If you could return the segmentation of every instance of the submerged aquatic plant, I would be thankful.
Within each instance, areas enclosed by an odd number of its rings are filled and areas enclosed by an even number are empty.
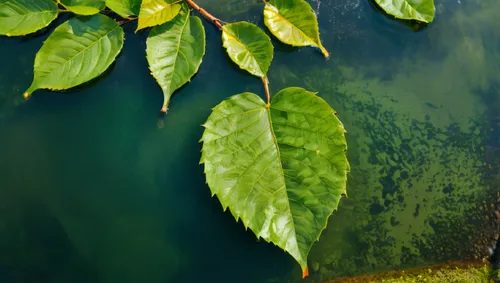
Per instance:
[[[327,223],[328,218],[338,206],[341,196],[346,194],[346,183],[349,166],[346,156],[347,147],[344,127],[332,108],[313,92],[297,87],[288,87],[279,91],[271,98],[267,73],[272,62],[274,49],[269,36],[256,25],[248,22],[225,23],[190,0],[21,0],[14,1],[0,0],[0,35],[19,36],[33,33],[49,25],[61,13],[68,12],[75,15],[54,29],[35,57],[33,81],[23,96],[28,99],[37,89],[64,90],[86,83],[104,73],[118,56],[124,44],[125,33],[121,26],[137,19],[137,31],[150,28],[146,44],[146,55],[151,73],[162,89],[164,100],[161,111],[166,113],[173,94],[196,74],[205,54],[206,36],[202,20],[191,11],[196,11],[215,25],[222,33],[222,45],[235,65],[262,80],[265,100],[253,93],[243,93],[232,96],[216,106],[204,125],[203,142],[201,162],[205,167],[206,178],[213,195],[217,195],[224,209],[229,208],[236,220],[241,219],[246,228],[250,228],[257,236],[275,244],[292,255],[302,268],[303,277],[308,275],[307,258],[313,243],[318,240]],[[303,0],[269,0],[264,3],[263,13],[265,26],[281,42],[294,46],[315,46],[326,58],[330,54],[322,44],[316,16],[309,4]],[[425,16],[417,19],[429,22],[432,18],[418,9],[414,13]],[[433,0],[425,0],[425,9],[433,8]],[[110,18],[110,10],[121,17]]]

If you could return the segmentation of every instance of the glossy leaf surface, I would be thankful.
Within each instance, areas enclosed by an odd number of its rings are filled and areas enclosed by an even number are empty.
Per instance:
[[[59,0],[60,3],[68,10],[76,14],[83,15],[93,15],[98,13],[105,8],[105,1],[103,0]]]
[[[141,3],[143,1],[139,0],[106,0],[105,2],[107,7],[122,17],[126,18],[131,16],[135,16],[139,15]]]
[[[151,27],[165,23],[173,19],[180,11],[182,6],[180,1],[153,0],[152,0],[143,0],[141,6],[139,15],[137,31],[144,28]]]
[[[17,36],[29,34],[48,26],[57,16],[58,12],[57,13],[58,8],[56,4],[51,0],[0,0],[0,35]]]
[[[264,77],[269,69],[273,56],[273,46],[269,38],[257,25],[246,22],[238,22],[236,23],[228,24],[223,26],[222,38],[223,44],[230,58],[241,68],[258,77]]]
[[[100,14],[89,16],[73,18],[58,26],[46,40],[36,56],[34,66],[34,79],[30,87],[25,93],[25,97],[28,97],[31,93],[37,89],[64,90],[82,84],[102,74],[111,64],[119,53],[123,45],[124,37],[124,33],[121,27],[112,19]]]
[[[232,97],[217,105],[204,125],[205,130],[201,140],[203,142],[201,163],[204,163],[207,182],[213,194],[217,196],[225,210],[228,206],[236,220],[241,219],[244,225],[252,230],[258,237],[274,243],[294,257],[301,266],[305,277],[308,273],[307,257],[313,243],[318,240],[321,233],[326,226],[328,218],[337,207],[342,194],[346,194],[346,176],[349,168],[346,156],[346,143],[343,126],[335,114],[334,110],[323,100],[312,93],[298,87],[292,87],[279,91],[272,100],[269,109],[261,98],[251,93],[243,93]]]
[[[320,39],[317,18],[310,5],[305,0],[271,0],[266,3],[264,10],[264,22],[271,32],[282,42],[294,46],[314,46],[319,47],[325,57],[329,56],[328,52],[323,46]]]
[[[434,20],[435,11],[434,0],[375,0],[378,5],[387,13],[395,17],[400,19],[411,20],[416,20],[428,23]]]
[[[151,73],[155,78],[162,89],[164,96],[164,102],[162,108],[162,112],[167,112],[168,105],[173,92],[189,81],[192,76],[197,72],[205,52],[205,30],[199,17],[189,15],[188,9],[183,10],[172,21],[156,27],[151,30],[148,37],[146,53]]]

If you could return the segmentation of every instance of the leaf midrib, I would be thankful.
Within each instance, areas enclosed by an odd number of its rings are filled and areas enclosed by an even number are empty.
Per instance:
[[[270,108],[266,108],[267,112],[269,125],[274,144],[277,150],[279,166],[284,188],[285,190],[285,194],[287,202],[289,206],[289,213],[293,223],[293,230],[295,238],[296,246],[298,253],[302,260],[303,260],[302,255],[299,248],[297,238],[297,232],[296,230],[294,218],[291,210],[287,187],[286,183],[285,174],[283,170],[283,166],[281,156],[279,145],[276,136],[274,132],[271,115]],[[286,245],[284,249],[286,250]]]
[[[41,11],[28,14],[18,14],[11,17],[0,17],[0,20],[4,19],[13,18],[19,18],[17,17],[23,18],[27,17],[33,14],[38,14],[42,13],[55,12],[55,13],[57,17],[57,10],[44,10],[46,11]],[[17,30],[18,27],[23,23],[23,19],[15,19],[18,21],[17,25],[9,29],[10,32]],[[42,23],[37,26],[41,27],[45,27],[52,21],[43,21]],[[40,16],[43,17],[43,16],[44,15]]]
[[[171,85],[173,81],[173,74],[175,71],[176,63],[177,63],[180,51],[180,46],[183,33],[189,21],[189,13],[186,13],[186,16],[184,24],[182,27],[181,32],[180,32],[177,44],[176,53],[175,59],[172,67],[173,71],[172,70],[172,75],[167,84],[168,84],[167,87],[166,87],[169,93],[168,95],[170,95],[172,94],[170,90],[171,89]]]
[[[106,37],[112,32],[121,26],[118,25],[115,27],[103,36],[101,37],[97,40],[92,43],[88,46],[83,49],[75,55],[68,60],[58,68],[57,69],[53,69],[51,72],[44,76],[42,77],[46,78],[48,77],[55,72],[55,71],[65,67],[67,63],[72,61],[77,57],[86,51],[95,44],[99,42]]]
[[[55,10],[45,10],[41,11],[33,12],[22,14],[17,14],[10,16],[4,17],[0,16],[0,18],[8,18],[21,17],[25,17],[29,15],[44,13],[54,12],[56,13],[58,12],[57,9],[53,9]]]

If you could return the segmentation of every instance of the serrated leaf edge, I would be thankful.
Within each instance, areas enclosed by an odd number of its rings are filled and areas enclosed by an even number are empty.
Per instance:
[[[346,141],[344,152],[346,153],[345,158],[346,165],[345,178],[346,182],[342,192],[336,204],[336,208],[330,213],[326,219],[325,225],[320,229],[318,235],[314,241],[312,241],[307,251],[306,255],[309,255],[314,243],[318,242],[324,230],[327,228],[330,217],[338,210],[338,207],[342,198],[347,198],[347,188],[348,174],[350,171],[350,165],[347,156],[347,143]],[[281,92],[290,88],[296,88],[304,90],[305,94],[309,95],[313,98],[318,100],[331,107],[331,114],[336,118],[343,133],[347,133],[341,120],[337,117],[337,113],[324,99],[317,95],[317,92],[311,92],[299,87],[288,87],[277,92],[274,96],[275,98]],[[273,137],[273,141],[277,149],[279,155],[278,159],[282,168],[280,153],[280,149],[277,143],[277,139],[274,133],[274,129],[272,126],[272,122],[270,113],[270,109],[263,106],[266,111],[269,120],[271,132]],[[251,229],[250,229],[258,240],[262,239],[267,242],[279,247],[278,245],[267,239],[262,237],[257,233]],[[307,277],[309,274],[307,263],[307,258],[303,260],[306,262],[306,266],[301,266],[303,273],[303,278]],[[199,163],[200,165],[205,163],[203,155],[203,148],[201,149],[202,155]],[[224,212],[226,212],[229,205],[226,205],[220,202]],[[247,92],[233,95],[226,99],[227,100],[233,99],[235,97]],[[231,213],[237,222],[241,219],[240,217]],[[212,198],[217,195],[211,189],[211,196]],[[198,143],[204,143],[203,134]],[[242,221],[246,231],[248,230],[248,226]],[[291,255],[287,249],[279,248]],[[206,129],[205,122],[201,126]],[[296,236],[295,225],[294,225],[294,232]],[[206,168],[204,168],[204,174],[206,174]],[[290,213],[293,220],[293,216],[290,209]],[[215,108],[215,107],[211,108],[212,112]],[[261,102],[265,103],[260,97]],[[285,179],[283,181],[286,187]],[[207,179],[205,184],[208,184]],[[272,107],[272,100],[271,102],[271,109]],[[288,199],[288,193],[287,196],[287,201]]]

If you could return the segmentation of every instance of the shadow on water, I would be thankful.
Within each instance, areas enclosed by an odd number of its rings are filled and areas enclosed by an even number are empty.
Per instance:
[[[7,241],[3,241],[1,247],[3,259],[0,263],[0,278],[1,282],[18,283],[59,282],[99,282],[96,271],[79,255],[61,224],[46,208],[35,202],[29,200],[18,208],[19,215],[14,214],[10,211],[8,218],[10,218],[7,227],[10,233]]]
[[[369,0],[370,6],[373,10],[379,14],[385,15],[388,19],[395,21],[399,24],[407,27],[413,31],[415,32],[419,32],[423,31],[427,28],[429,24],[414,20],[403,20],[396,18],[392,15],[388,14],[377,4],[375,0]]]

